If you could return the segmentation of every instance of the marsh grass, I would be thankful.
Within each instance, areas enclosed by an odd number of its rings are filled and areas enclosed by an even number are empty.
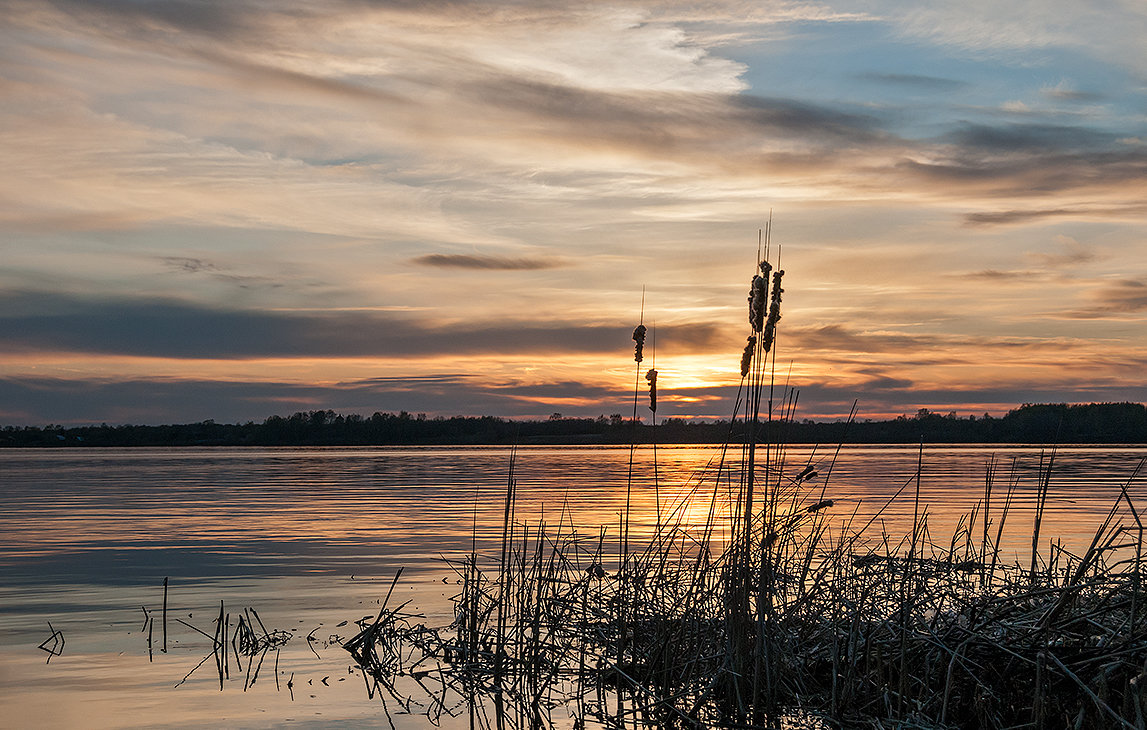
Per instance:
[[[1130,476],[1084,552],[1075,554],[1055,541],[1043,545],[1041,523],[1053,474],[1054,450],[1043,460],[1038,473],[1030,555],[1025,564],[1005,560],[1000,547],[1021,486],[1015,467],[1002,488],[994,459],[986,468],[983,498],[949,535],[934,535],[921,493],[924,445],[915,471],[874,514],[838,514],[830,482],[836,452],[790,465],[783,437],[799,395],[776,381],[775,349],[783,273],[763,261],[750,289],[750,336],[742,361],[742,381],[733,421],[743,423],[747,439],[718,449],[711,463],[677,491],[659,489],[656,528],[641,539],[630,534],[632,474],[615,536],[608,527],[575,525],[568,503],[551,522],[517,520],[515,454],[511,454],[498,553],[486,556],[477,551],[448,561],[460,584],[451,625],[434,628],[387,604],[345,645],[366,679],[369,693],[440,722],[450,716],[475,728],[621,727],[1144,728],[1147,716],[1147,619],[1143,604],[1143,525],[1129,489],[1143,464]],[[882,517],[893,503],[911,499],[912,521],[907,535],[887,534]],[[398,678],[416,682],[424,696],[416,701]],[[644,326],[634,336],[639,367]]]

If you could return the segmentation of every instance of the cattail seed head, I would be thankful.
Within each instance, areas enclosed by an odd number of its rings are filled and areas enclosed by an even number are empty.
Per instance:
[[[759,265],[761,273],[753,277],[748,298],[749,304],[749,322],[754,332],[761,332],[767,311],[769,276],[773,266],[767,261],[761,261]]]
[[[748,299],[749,303],[749,322],[754,332],[761,332],[766,314],[768,297],[768,279],[755,274],[752,280]]]
[[[643,324],[639,324],[634,331],[632,337],[635,343],[635,361],[639,363],[643,361],[643,348],[647,329]]]
[[[779,270],[773,273],[773,278],[771,300],[769,308],[768,317],[763,329],[763,336],[762,345],[765,352],[770,352],[775,336],[776,325],[780,318],[780,306],[783,290],[781,283],[784,271]]]
[[[752,335],[747,338],[747,342],[742,354],[740,371],[742,379],[748,375],[751,362],[756,343],[756,336]]]
[[[814,513],[834,506],[834,501],[830,499],[826,499],[809,506],[806,510],[807,513]]]
[[[646,374],[645,378],[649,384],[649,398],[650,400],[649,407],[652,412],[656,413],[657,407],[657,380],[658,372],[654,369],[650,369]]]

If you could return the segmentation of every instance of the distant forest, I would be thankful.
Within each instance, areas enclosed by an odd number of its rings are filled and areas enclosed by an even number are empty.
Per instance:
[[[615,415],[595,418],[566,418],[557,413],[543,421],[522,421],[491,417],[431,417],[406,413],[376,413],[370,416],[337,414],[329,409],[269,417],[261,423],[221,424],[210,420],[191,424],[151,426],[121,425],[20,427],[10,426],[0,429],[0,447],[223,446],[320,446],[431,445],[703,443],[743,442],[747,431],[744,421],[699,421],[668,419],[654,426]],[[1147,407],[1137,403],[1025,405],[1001,417],[944,415],[923,409],[912,416],[901,416],[891,420],[842,422],[778,421],[758,424],[758,439],[793,443],[1020,443],[1043,444],[1092,443],[1147,444]]]

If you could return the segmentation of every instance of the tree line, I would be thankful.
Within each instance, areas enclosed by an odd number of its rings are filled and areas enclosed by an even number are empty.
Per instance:
[[[209,420],[196,423],[167,425],[9,426],[0,429],[0,446],[9,447],[255,446],[478,445],[526,444],[743,443],[750,429],[743,420],[703,421],[670,418],[654,426],[616,414],[594,418],[568,418],[556,413],[544,420],[514,420],[489,416],[430,417],[409,413],[339,414],[329,409],[269,417],[260,423],[222,424]],[[1026,443],[1037,444],[1098,443],[1147,444],[1147,407],[1137,403],[1105,403],[1097,404],[1026,404],[1000,417],[943,415],[923,408],[913,415],[884,420],[835,421],[779,420],[759,423],[756,429],[758,439],[795,444],[828,443]]]

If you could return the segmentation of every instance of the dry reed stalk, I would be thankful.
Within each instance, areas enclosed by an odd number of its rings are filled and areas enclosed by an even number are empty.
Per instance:
[[[168,592],[169,582],[168,577],[165,577],[163,583],[162,619],[162,635],[163,639],[162,652],[167,654],[168,648],[167,635],[168,637],[167,627]]]

